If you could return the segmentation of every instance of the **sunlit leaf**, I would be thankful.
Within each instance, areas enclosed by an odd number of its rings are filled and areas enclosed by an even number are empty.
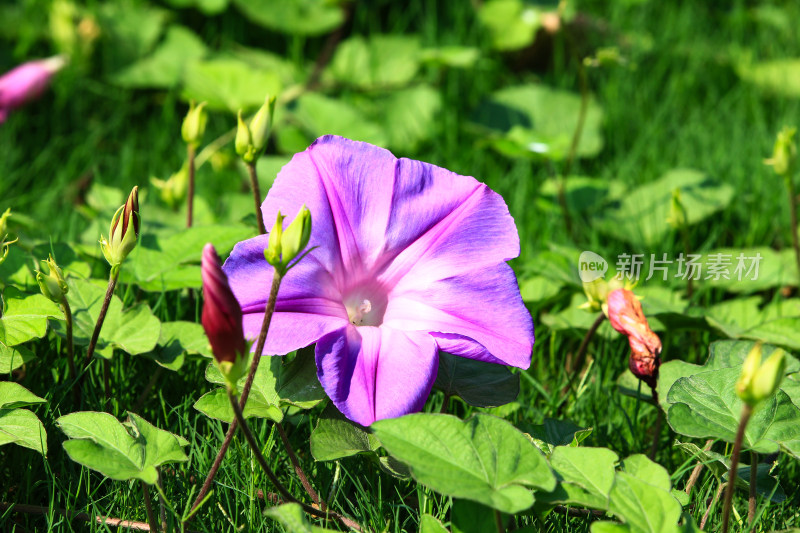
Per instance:
[[[520,432],[506,421],[487,415],[475,414],[464,422],[453,416],[436,414],[411,414],[400,418],[379,420],[370,427],[389,453],[409,466],[413,477],[419,482],[443,494],[473,500],[505,512],[514,513],[532,506],[533,498],[528,486],[549,490],[555,487],[555,480],[541,452]]]

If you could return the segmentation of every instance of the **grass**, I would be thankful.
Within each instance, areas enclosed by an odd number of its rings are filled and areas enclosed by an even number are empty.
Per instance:
[[[696,250],[764,245],[780,249],[789,247],[788,210],[781,182],[763,163],[781,126],[800,121],[799,101],[768,95],[738,80],[734,67],[746,50],[759,60],[799,55],[800,35],[780,31],[755,16],[757,6],[748,2],[650,2],[582,3],[581,55],[597,46],[620,45],[631,66],[588,71],[590,89],[605,111],[604,148],[597,158],[575,161],[573,173],[635,186],[653,180],[672,167],[697,168],[735,187],[735,202],[708,222],[691,229],[691,241]],[[27,236],[56,241],[82,240],[87,221],[81,209],[91,180],[124,189],[146,184],[150,175],[166,177],[181,165],[184,149],[178,134],[183,106],[174,92],[120,91],[90,76],[60,79],[51,95],[0,126],[0,211],[11,205]],[[506,159],[485,147],[467,129],[471,111],[489,91],[522,81],[539,81],[560,88],[578,91],[577,69],[566,41],[555,39],[553,63],[544,71],[521,67],[516,59],[490,55],[473,70],[425,74],[438,84],[445,102],[431,142],[410,156],[480,178],[504,196],[521,232],[522,257],[513,264],[520,271],[550,245],[571,243],[553,203],[539,192],[550,172],[545,165]],[[0,446],[0,499],[48,507],[44,518],[0,512],[0,530],[109,531],[109,527],[64,519],[57,508],[144,521],[139,484],[109,481],[66,458],[53,420],[74,410],[65,381],[66,361],[52,356],[57,340],[44,339],[33,346],[43,364],[29,365],[23,383],[50,403],[37,410],[52,438],[48,460],[16,446]],[[593,341],[593,364],[579,392],[559,409],[561,388],[568,382],[564,358],[578,348],[583,332],[548,330],[539,320],[540,313],[569,305],[564,298],[534,313],[537,337],[531,369],[523,373],[518,409],[508,416],[514,422],[540,423],[545,417],[568,419],[593,431],[586,444],[611,447],[623,456],[648,451],[657,410],[618,393],[614,381],[626,366],[628,349],[623,339]],[[377,465],[357,458],[333,463],[315,463],[307,448],[312,420],[303,413],[290,415],[285,425],[316,488],[337,507],[372,531],[417,531],[419,513],[428,512],[447,522],[451,500],[420,486],[387,476]],[[163,470],[164,492],[180,512],[201,482],[224,435],[224,426],[199,414],[191,405],[207,388],[201,364],[188,364],[178,373],[165,373],[140,414],[150,421],[190,440],[189,463]],[[354,8],[351,33],[417,32],[425,45],[482,44],[484,38],[468,3],[380,2]],[[241,438],[236,439],[217,477],[215,493],[190,527],[205,531],[280,531],[280,527],[261,515],[265,504],[253,495],[270,489]],[[774,468],[788,498],[763,509],[755,532],[798,526],[799,465],[782,455]],[[192,10],[177,13],[178,20],[195,27],[209,43],[259,44],[259,30],[233,12],[205,20]],[[113,362],[115,414],[122,416],[132,405],[155,367],[150,360],[118,355]],[[702,363],[712,335],[676,331],[663,335],[665,360],[679,358]],[[302,493],[269,423],[260,420],[252,425],[266,457],[296,495]],[[676,436],[666,428],[661,432],[657,460],[673,474],[673,484],[681,490],[694,463],[672,446]],[[269,34],[267,45],[301,63],[314,60],[324,44],[324,38],[303,39]],[[578,223],[574,245],[612,258],[630,247],[595,232],[588,217]],[[198,306],[187,295],[166,294],[151,301],[159,318],[197,320]],[[539,523],[530,516],[520,517],[520,525],[538,523],[541,531],[575,532],[590,531],[586,519],[552,514]],[[198,195],[212,198],[224,182],[241,180],[234,170],[216,174],[204,167],[198,175]],[[693,493],[690,511],[698,522],[718,485],[714,477],[704,474]],[[103,385],[95,368],[82,390],[82,409],[98,405]],[[232,124],[230,117],[212,116],[207,139],[223,134]],[[725,297],[721,292],[701,289],[696,301],[707,306]],[[800,6],[787,2],[778,6],[789,21],[799,20]],[[667,241],[662,249],[641,252],[678,254],[680,243]],[[454,400],[450,412],[464,417],[474,409]],[[717,503],[707,529],[715,532],[721,512]],[[436,392],[427,406],[438,411],[442,396]],[[734,502],[740,511],[747,506],[740,493]],[[43,44],[30,53],[48,53]],[[129,302],[135,295],[122,289]]]

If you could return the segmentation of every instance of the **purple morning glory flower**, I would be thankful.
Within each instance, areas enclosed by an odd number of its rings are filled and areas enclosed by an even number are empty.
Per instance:
[[[534,337],[532,320],[521,299],[515,275],[506,262],[519,254],[519,239],[515,225],[502,198],[479,181],[427,163],[394,157],[388,150],[335,136],[324,136],[296,156],[281,171],[261,207],[265,221],[274,221],[278,211],[295,214],[305,202],[312,215],[311,253],[290,270],[282,282],[264,353],[283,354],[315,343],[318,378],[334,404],[350,419],[365,426],[379,419],[399,416],[422,409],[437,375],[439,350],[468,358],[526,368],[530,365]],[[268,237],[263,235],[237,244],[223,267],[243,311],[245,336],[252,339],[259,334],[273,271],[263,258]]]

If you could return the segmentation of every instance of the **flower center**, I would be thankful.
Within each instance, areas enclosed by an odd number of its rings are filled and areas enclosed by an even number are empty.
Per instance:
[[[378,326],[382,323],[387,303],[387,299],[385,293],[380,287],[370,286],[359,286],[349,292],[343,302],[346,308],[350,322],[354,325],[359,326]]]

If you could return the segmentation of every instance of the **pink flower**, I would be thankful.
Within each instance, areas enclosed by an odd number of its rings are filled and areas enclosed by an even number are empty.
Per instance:
[[[219,258],[212,244],[208,244],[203,248],[202,263],[202,273],[204,300],[201,321],[212,348],[215,359],[219,364],[224,362],[235,364],[247,351],[247,344],[244,337],[242,325],[242,311],[230,288],[227,277],[222,270]]]
[[[309,254],[283,277],[264,353],[280,355],[315,343],[317,375],[328,395],[341,412],[362,426],[422,409],[438,373],[439,350],[463,357],[526,368],[530,365],[534,336],[532,320],[523,303],[512,268],[505,262],[519,255],[519,237],[503,198],[478,181],[423,162],[396,158],[383,148],[334,136],[324,136],[282,168],[261,208],[265,220],[274,221],[278,212],[295,213],[306,203],[313,220]],[[270,237],[263,235],[237,244],[223,267],[244,313],[244,329],[249,338],[258,335],[269,293],[273,270],[263,258]]]
[[[660,339],[650,328],[639,301],[631,291],[626,289],[618,289],[608,293],[607,304],[607,314],[612,327],[627,336],[632,351],[629,361],[629,367],[636,376],[652,387],[656,384],[662,346]]]
[[[4,122],[10,112],[15,109],[40,96],[48,86],[53,75],[65,65],[66,61],[61,55],[45,59],[27,62],[13,69],[0,77],[0,125]]]

